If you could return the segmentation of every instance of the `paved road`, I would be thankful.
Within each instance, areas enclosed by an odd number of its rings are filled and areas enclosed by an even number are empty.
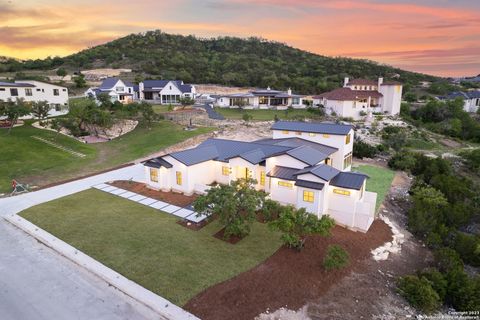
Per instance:
[[[93,185],[118,178],[140,180],[144,174],[141,165],[136,165],[96,176],[68,183],[64,185],[5,199],[0,199],[0,320],[64,320],[77,319],[81,320],[154,319],[160,318],[149,309],[110,286],[103,281],[35,240],[22,231],[17,229],[3,220],[1,216],[15,213],[36,204],[87,189]]]
[[[206,104],[202,105],[196,105],[196,107],[201,107],[205,109],[210,119],[221,120],[225,120],[225,117],[221,114],[215,111],[210,104]]]

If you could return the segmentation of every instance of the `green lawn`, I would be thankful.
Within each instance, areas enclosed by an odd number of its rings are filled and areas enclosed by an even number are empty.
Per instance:
[[[67,197],[33,207],[21,213],[20,215],[139,284],[179,305],[183,305],[191,298],[203,290],[215,284],[226,280],[259,264],[275,252],[281,245],[278,234],[268,229],[266,225],[254,222],[251,234],[234,245],[227,243],[211,236],[221,229],[219,224],[214,221],[199,231],[192,231],[177,224],[175,217],[125,199],[96,190],[91,189]]]
[[[13,129],[9,136],[5,129],[0,129],[0,193],[11,191],[11,178],[33,185],[44,185],[110,168],[133,160],[157,151],[193,136],[211,131],[213,128],[200,128],[194,131],[184,131],[182,127],[167,121],[163,121],[152,125],[150,129],[140,126],[133,131],[121,137],[105,143],[87,145],[76,140],[50,131],[35,128],[27,124]],[[77,157],[32,138],[33,135],[54,141],[73,150],[88,155],[84,158]]]
[[[358,171],[368,175],[370,177],[367,181],[366,187],[367,191],[375,192],[378,194],[377,197],[376,208],[378,209],[385,197],[389,190],[396,172],[389,169],[375,166],[365,165],[360,165],[353,168],[354,171]]]
[[[215,108],[216,111],[221,114],[228,119],[242,119],[243,114],[247,113],[253,116],[253,120],[262,121],[273,121],[276,113],[279,119],[292,119],[296,117],[300,116],[308,118],[312,118],[312,114],[305,109],[297,109],[289,110],[288,113],[286,111],[270,110],[258,110],[260,109],[252,110],[246,110],[223,108]]]
[[[168,108],[170,107],[167,105],[153,105],[152,107],[155,112],[159,114],[165,113],[169,111]]]

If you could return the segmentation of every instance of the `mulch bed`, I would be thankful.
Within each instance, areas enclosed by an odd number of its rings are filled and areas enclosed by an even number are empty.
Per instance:
[[[331,237],[312,236],[307,239],[304,249],[300,252],[283,247],[260,265],[229,280],[209,288],[190,300],[184,307],[188,311],[205,320],[221,320],[226,319],[235,320],[252,319],[268,309],[272,311],[285,307],[295,310],[303,306],[309,301],[319,298],[341,279],[353,271],[358,272],[364,268],[371,255],[370,251],[392,239],[391,229],[381,220],[376,220],[367,233],[354,232],[338,226],[334,227]],[[322,263],[327,247],[331,244],[339,244],[350,253],[350,264],[346,269],[327,272],[323,268]]]
[[[149,197],[154,199],[163,201],[180,207],[184,207],[192,204],[194,200],[199,196],[195,195],[189,196],[179,193],[158,191],[148,188],[145,184],[131,181],[120,180],[122,181],[117,181],[109,182],[110,185]]]
[[[227,239],[224,238],[224,236],[225,228],[223,228],[215,234],[214,233],[214,237],[221,240],[231,244],[235,244],[239,242],[239,241],[243,239],[243,237],[232,236]]]
[[[198,223],[189,222],[185,220],[178,220],[177,223],[178,224],[188,229],[195,231],[197,231],[201,229],[213,220],[214,219],[206,219]]]

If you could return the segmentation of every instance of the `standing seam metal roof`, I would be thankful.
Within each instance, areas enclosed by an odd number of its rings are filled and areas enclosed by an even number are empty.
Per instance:
[[[368,178],[368,176],[364,174],[352,172],[341,172],[333,178],[330,182],[330,185],[344,188],[360,190],[363,185],[364,181]]]

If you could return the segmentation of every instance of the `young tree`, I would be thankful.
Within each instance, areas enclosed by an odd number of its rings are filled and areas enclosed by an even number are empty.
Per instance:
[[[315,215],[307,213],[304,208],[296,209],[292,206],[284,206],[281,212],[278,219],[270,223],[271,227],[282,232],[281,238],[286,246],[300,250],[303,248],[307,236],[317,234],[324,236],[329,236],[331,228],[335,225],[334,220],[325,215],[318,219]]]
[[[32,102],[31,107],[31,113],[41,121],[47,117],[49,112],[51,108],[47,101],[38,101],[36,102]]]
[[[77,88],[82,88],[86,87],[86,83],[85,78],[83,74],[80,74],[74,78],[74,81]]]
[[[158,116],[153,109],[152,105],[146,102],[142,102],[139,106],[139,110],[142,117],[144,121],[147,125],[147,127],[150,127],[151,123],[158,118]]]
[[[17,99],[17,101],[9,100],[5,102],[0,102],[0,116],[5,116],[10,123],[10,126],[7,132],[9,135],[13,127],[19,118],[26,115],[30,114],[31,110],[30,105],[23,99]]]
[[[65,77],[67,75],[67,71],[63,68],[61,67],[57,69],[56,73],[58,76]]]
[[[57,119],[51,119],[50,124],[50,128],[56,131],[55,140],[57,139],[58,135],[60,132],[62,127],[59,120]]]
[[[194,99],[193,99],[189,97],[181,97],[179,101],[182,106],[182,109],[186,108],[185,107],[193,105],[195,103]]]
[[[249,123],[248,122],[253,119],[253,116],[250,114],[245,112],[242,116],[242,118],[245,122]]]
[[[219,217],[220,222],[224,227],[224,237],[227,239],[233,236],[243,237],[249,234],[251,224],[255,219],[255,211],[262,206],[266,196],[264,192],[255,190],[256,181],[249,178],[247,179],[239,179],[233,182],[229,185],[218,185],[210,188],[206,195],[201,196],[196,199],[194,203],[194,207],[197,212],[209,215],[215,215]]]

